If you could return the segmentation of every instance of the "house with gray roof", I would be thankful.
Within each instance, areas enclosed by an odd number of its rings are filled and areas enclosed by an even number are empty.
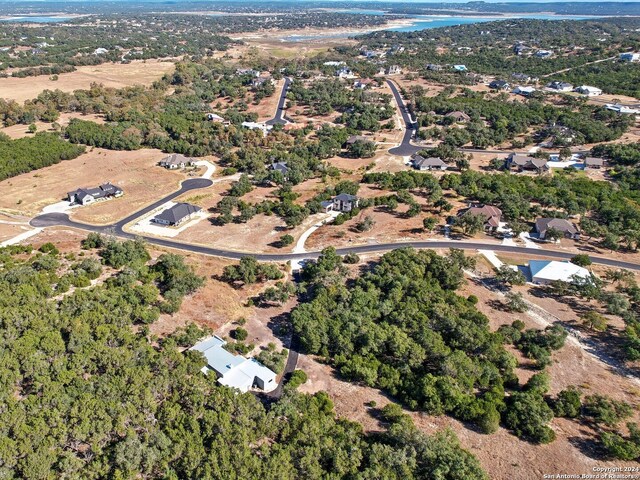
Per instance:
[[[411,159],[411,163],[414,168],[420,171],[424,171],[439,170],[443,171],[447,169],[448,165],[439,157],[431,157],[425,158],[420,155],[416,154]]]
[[[201,211],[201,208],[187,203],[178,203],[164,210],[158,215],[151,220],[155,223],[166,226],[176,226],[192,218],[196,214]]]
[[[454,111],[444,115],[449,118],[454,118],[455,122],[462,123],[470,121],[470,117],[465,112],[459,111]]]
[[[207,361],[207,365],[202,368],[202,372],[207,374],[212,371],[215,373],[220,384],[237,390],[244,393],[253,388],[258,388],[266,392],[272,392],[277,386],[276,373],[263,365],[255,359],[249,359],[229,352],[223,347],[227,342],[218,336],[214,336],[193,346],[190,350],[201,352]]]
[[[554,218],[538,218],[535,223],[535,231],[538,235],[538,238],[544,240],[549,229],[553,229],[561,232],[565,238],[579,239],[580,235],[578,228],[572,223],[566,219]]]
[[[123,190],[119,187],[108,182],[94,188],[80,188],[72,192],[68,192],[67,197],[69,202],[73,204],[86,205],[91,204],[97,201],[102,200],[119,197],[123,195]]]
[[[274,171],[278,171],[285,175],[288,173],[289,169],[286,162],[274,162],[270,167],[270,169]]]
[[[359,204],[359,200],[357,196],[351,195],[346,193],[342,193],[332,198],[333,205],[332,210],[335,211],[345,212],[349,212],[355,208],[357,208]]]
[[[170,170],[184,168],[192,165],[195,163],[193,159],[177,153],[169,155],[161,160],[159,163],[160,166]]]
[[[586,157],[584,160],[584,169],[588,168],[599,169],[604,165],[604,160],[603,158],[593,157]]]
[[[530,260],[528,266],[528,280],[536,284],[547,285],[555,281],[560,281],[569,283],[575,280],[592,281],[592,274],[586,269],[567,261]]]
[[[548,160],[544,158],[536,158],[526,154],[512,153],[507,157],[505,165],[508,171],[534,171],[541,173],[549,170],[548,164]]]

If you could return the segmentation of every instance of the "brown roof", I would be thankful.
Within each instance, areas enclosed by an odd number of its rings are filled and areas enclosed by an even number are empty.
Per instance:
[[[529,167],[542,168],[546,166],[549,160],[542,158],[536,158],[525,154],[511,153],[508,158],[511,163],[525,168]]]
[[[446,117],[452,117],[458,120],[462,119],[466,121],[470,120],[470,117],[465,112],[459,111],[454,111],[447,114],[446,113]]]
[[[586,157],[583,163],[587,166],[601,166],[604,164],[604,160],[602,158],[594,157]]]
[[[459,215],[467,213],[471,214],[485,217],[485,222],[493,227],[498,227],[500,220],[502,216],[502,211],[498,208],[494,206],[490,205],[485,205],[481,206],[476,206],[470,207],[464,210],[460,211]]]

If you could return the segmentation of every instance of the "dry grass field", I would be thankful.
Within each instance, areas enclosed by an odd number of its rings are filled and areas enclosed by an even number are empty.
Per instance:
[[[165,154],[158,150],[144,149],[133,151],[114,151],[94,148],[77,158],[11,178],[0,182],[0,208],[13,213],[32,216],[40,212],[43,207],[61,201],[69,191],[82,187],[91,187],[109,181],[123,188],[126,193],[123,197],[72,210],[72,217],[80,221],[99,224],[107,224],[119,219],[179,188],[180,181],[186,177],[183,172],[166,170],[155,165]]]
[[[79,113],[62,113],[56,123],[65,128],[69,123],[71,119],[76,118],[82,120],[90,121],[101,124],[105,123],[103,116],[92,114],[83,115]],[[4,133],[13,139],[34,135],[28,132],[28,125],[21,124],[17,124],[9,127],[0,128],[0,132]],[[38,132],[52,132],[56,131],[52,128],[52,124],[47,122],[38,121],[33,123],[35,123]]]
[[[167,73],[173,71],[174,63],[155,60],[147,61],[134,61],[128,64],[117,64],[109,63],[93,66],[81,66],[74,72],[60,74],[58,81],[53,81],[47,76],[43,76],[20,78],[0,78],[0,97],[11,99],[21,102],[37,97],[44,89],[54,90],[58,89],[65,92],[72,92],[76,90],[89,88],[91,83],[100,83],[107,87],[120,88],[135,85],[149,85]]]

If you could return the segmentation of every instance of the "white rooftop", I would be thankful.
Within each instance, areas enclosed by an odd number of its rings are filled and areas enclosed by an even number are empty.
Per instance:
[[[230,352],[222,347],[227,343],[219,337],[214,336],[193,346],[191,350],[201,351],[207,360],[208,366],[203,368],[203,372],[207,373],[212,369],[218,376],[218,383],[247,393],[255,384],[268,393],[277,387],[276,373],[264,366],[254,359],[248,359]]]
[[[578,277],[587,279],[591,277],[590,272],[584,268],[567,261],[551,261],[529,260],[529,268],[531,275],[532,282],[548,282],[558,280],[568,282],[574,277]]]

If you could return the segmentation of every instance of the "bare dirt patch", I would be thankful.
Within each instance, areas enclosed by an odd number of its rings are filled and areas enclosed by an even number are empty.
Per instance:
[[[174,64],[168,61],[149,60],[145,61],[133,61],[128,64],[119,64],[109,63],[93,66],[80,66],[75,72],[59,74],[57,81],[53,81],[47,76],[43,76],[20,78],[9,77],[0,79],[0,90],[3,98],[11,99],[21,102],[37,97],[44,89],[54,90],[58,89],[64,92],[72,92],[79,89],[88,89],[92,83],[102,84],[106,87],[119,88],[136,85],[149,85],[166,73],[173,71]]]
[[[33,229],[26,224],[0,223],[0,242],[8,240]]]

